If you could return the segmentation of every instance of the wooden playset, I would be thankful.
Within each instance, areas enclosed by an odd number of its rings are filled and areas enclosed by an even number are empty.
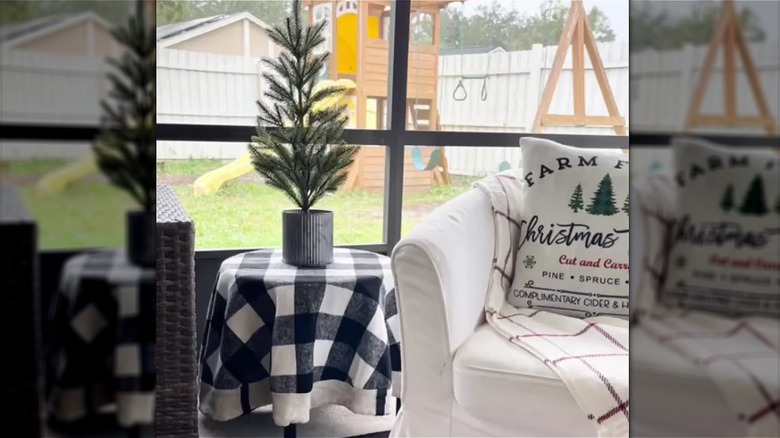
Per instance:
[[[333,80],[348,79],[357,84],[349,96],[356,102],[351,126],[358,129],[385,129],[386,119],[390,49],[390,16],[391,0],[305,0],[310,25],[325,20],[329,20],[328,41],[322,49],[331,51],[330,63],[323,79]],[[438,115],[437,108],[441,10],[453,1],[424,0],[411,2],[413,26],[421,17],[430,22],[433,33],[431,44],[410,43],[407,103],[408,119],[413,129],[434,130],[438,128]],[[434,183],[448,184],[450,180],[443,148],[413,146],[405,149],[404,190],[408,193],[427,191]],[[385,147],[362,147],[350,172],[345,188],[369,191],[383,191],[385,179]]]

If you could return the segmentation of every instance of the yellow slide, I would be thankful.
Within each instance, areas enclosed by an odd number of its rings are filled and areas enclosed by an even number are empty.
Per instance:
[[[71,163],[44,176],[37,182],[37,192],[40,194],[56,194],[62,192],[66,186],[74,182],[82,179],[90,175],[98,172],[98,168],[93,151],[89,152],[79,160]]]
[[[195,194],[212,194],[216,192],[224,182],[237,178],[249,172],[253,169],[249,153],[248,152],[237,159],[217,169],[211,171],[201,176],[193,183]]]
[[[246,152],[245,154],[233,161],[219,168],[208,172],[197,179],[193,184],[195,194],[199,195],[216,193],[225,182],[238,178],[253,170],[250,153]],[[328,80],[322,81],[316,85],[315,89],[327,86],[339,85],[345,87],[348,91],[357,87],[353,81],[345,79],[341,79],[337,81]],[[345,97],[341,96],[334,96],[327,100],[322,102],[313,110],[317,110],[338,104]]]

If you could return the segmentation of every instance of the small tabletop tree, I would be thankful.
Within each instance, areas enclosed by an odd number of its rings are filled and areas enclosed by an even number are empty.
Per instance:
[[[284,51],[277,59],[264,59],[263,64],[269,69],[261,73],[269,89],[264,93],[271,103],[258,102],[259,111],[257,133],[249,147],[254,168],[265,180],[267,184],[280,190],[304,213],[308,213],[323,196],[337,190],[346,180],[358,148],[344,143],[343,134],[348,118],[345,105],[319,109],[320,104],[328,99],[345,93],[346,88],[333,86],[316,89],[315,85],[319,74],[326,64],[330,53],[315,55],[315,49],[325,41],[324,32],[326,20],[311,27],[305,26],[300,0],[295,0],[292,13],[282,24],[271,29],[268,33],[270,39]]]
[[[155,263],[155,209],[156,205],[155,132],[156,98],[155,82],[156,76],[156,35],[146,18],[146,2],[138,1],[135,16],[129,18],[127,24],[112,31],[113,36],[126,50],[121,59],[110,59],[109,63],[116,69],[107,76],[113,88],[109,94],[111,100],[102,100],[101,105],[104,112],[102,132],[93,146],[97,165],[113,184],[129,193],[140,206],[140,211],[127,212],[127,253],[129,262],[146,267],[153,267]]]
[[[139,1],[136,15],[128,20],[127,24],[112,31],[113,37],[128,50],[120,59],[110,59],[109,63],[117,70],[107,75],[112,87],[109,95],[114,101],[105,100],[100,103],[104,112],[103,129],[93,147],[99,168],[113,184],[128,192],[145,212],[153,212],[155,207],[156,183],[155,123],[156,105],[155,83],[156,73],[156,60],[155,55],[156,39],[155,32],[147,22],[144,2]]]

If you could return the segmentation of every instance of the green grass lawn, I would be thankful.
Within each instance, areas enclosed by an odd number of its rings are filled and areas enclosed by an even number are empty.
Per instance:
[[[177,160],[157,163],[158,182],[171,185],[196,225],[196,249],[247,248],[281,246],[281,212],[294,206],[283,194],[259,182],[251,175],[224,184],[217,194],[197,196],[193,193],[192,182],[199,176],[222,165],[224,160]],[[39,223],[40,237],[39,248],[46,249],[122,246],[125,241],[125,211],[137,208],[129,196],[95,176],[69,186],[61,194],[41,195],[35,191],[35,182],[43,175],[62,166],[66,162],[47,160],[2,162],[3,178],[17,184],[28,208]],[[379,243],[383,241],[383,195],[356,191],[340,191],[325,198],[317,207],[335,211],[335,244]],[[435,187],[426,193],[405,195],[402,228],[404,235],[422,221],[432,210],[467,190],[476,178],[455,178],[452,187]]]
[[[225,183],[216,194],[199,196],[194,194],[191,183],[197,176],[219,167],[225,162],[217,160],[182,160],[158,163],[158,182],[172,185],[183,205],[196,224],[196,245],[200,249],[272,247],[281,245],[281,211],[295,207],[281,192],[245,177]],[[334,237],[336,244],[354,244],[379,243],[383,241],[383,218],[384,198],[382,194],[353,191],[340,191],[325,198],[315,207],[335,212]],[[452,187],[435,187],[426,193],[405,195],[402,228],[404,235],[417,225],[430,211],[467,190],[475,178],[454,178],[456,182]]]
[[[61,160],[32,160],[24,161],[3,162],[2,170],[3,179],[16,185],[31,215],[37,219],[39,232],[39,249],[67,249],[91,247],[113,247],[125,245],[125,211],[136,208],[132,199],[122,191],[115,188],[99,178],[91,177],[84,181],[70,186],[60,194],[45,195],[37,193],[35,185],[40,177],[68,163]]]

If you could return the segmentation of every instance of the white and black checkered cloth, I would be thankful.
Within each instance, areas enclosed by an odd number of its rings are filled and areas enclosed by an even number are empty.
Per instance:
[[[395,293],[389,258],[370,252],[337,248],[334,254],[334,262],[323,269],[299,269],[282,263],[281,250],[261,250],[236,255],[223,262],[212,294],[200,356],[200,411],[212,419],[224,421],[246,414],[259,407],[272,404],[275,423],[281,426],[308,421],[310,409],[324,404],[340,404],[357,413],[371,415],[384,415],[392,412],[390,395],[400,395],[400,348]]]
[[[47,377],[50,388],[48,411],[57,420],[67,422],[84,419],[103,410],[107,405],[116,404],[118,421],[122,426],[150,425],[154,421],[155,361],[155,270],[136,267],[127,261],[124,249],[83,254],[69,259],[64,266],[59,290],[54,298],[50,320],[50,339],[47,348]]]

